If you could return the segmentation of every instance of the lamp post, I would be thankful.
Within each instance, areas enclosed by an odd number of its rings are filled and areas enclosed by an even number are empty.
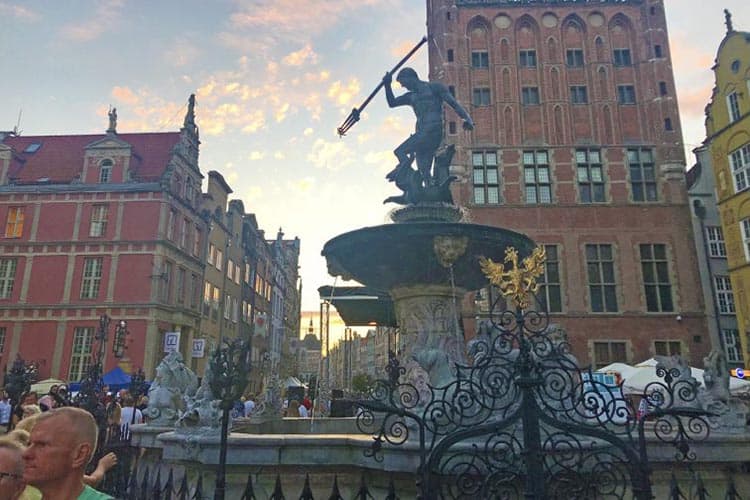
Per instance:
[[[11,366],[10,371],[6,371],[4,378],[4,388],[9,397],[12,410],[21,403],[20,398],[29,391],[32,383],[36,381],[37,371],[36,365],[32,363],[28,364],[21,358],[19,353]],[[8,430],[10,430],[12,423],[12,413],[8,423]]]
[[[217,474],[214,500],[221,500],[225,499],[227,441],[229,418],[230,413],[235,401],[239,399],[245,387],[247,375],[250,369],[250,344],[238,338],[230,342],[226,342],[215,349],[210,361],[210,365],[213,375],[210,386],[214,396],[219,398],[222,412],[222,418],[219,469]]]
[[[99,365],[100,376],[103,376],[105,368],[106,356],[106,349],[107,335],[110,322],[110,317],[105,314],[100,316],[99,321],[99,326],[95,338],[98,343],[98,351],[94,363]]]

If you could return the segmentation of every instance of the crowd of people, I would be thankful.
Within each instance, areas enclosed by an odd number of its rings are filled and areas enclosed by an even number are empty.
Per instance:
[[[287,400],[284,415],[286,417],[298,417],[307,418],[312,416],[313,404],[309,397],[305,395],[301,402],[295,399]]]
[[[74,406],[66,386],[52,386],[47,394],[40,397],[34,390],[21,396],[19,404],[12,406],[6,394],[0,391],[0,500],[97,500],[113,498],[95,489],[103,480],[107,472],[117,465],[118,457],[112,452],[103,454],[92,471],[89,465],[97,449],[97,443],[100,438],[109,439],[111,433],[117,433],[117,439],[127,438],[130,424],[144,423],[143,410],[147,404],[147,399],[141,398],[137,401],[125,390],[112,394],[104,392],[102,403],[106,410],[106,434],[102,435],[100,428],[93,416],[87,411]]]

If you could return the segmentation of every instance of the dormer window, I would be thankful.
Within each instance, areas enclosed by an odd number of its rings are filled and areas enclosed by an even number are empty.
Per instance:
[[[106,159],[100,163],[99,178],[99,183],[109,183],[111,180],[113,164],[112,160]]]
[[[35,153],[36,152],[40,149],[41,145],[41,143],[35,142],[30,144],[25,148],[23,152],[29,154]]]

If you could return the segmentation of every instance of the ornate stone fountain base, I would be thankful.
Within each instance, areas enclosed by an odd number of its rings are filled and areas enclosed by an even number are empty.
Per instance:
[[[393,288],[390,293],[393,299],[401,337],[399,348],[406,370],[406,380],[418,388],[425,388],[426,382],[435,387],[446,385],[454,378],[455,363],[464,363],[464,340],[459,325],[461,296],[465,293],[464,289],[442,285],[414,285]]]

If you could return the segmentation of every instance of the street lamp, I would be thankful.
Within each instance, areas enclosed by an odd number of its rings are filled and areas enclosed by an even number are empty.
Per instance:
[[[115,328],[115,333],[113,341],[113,353],[115,357],[119,359],[124,356],[124,352],[127,348],[126,343],[126,338],[129,333],[127,329],[127,321],[121,319],[117,324]]]

